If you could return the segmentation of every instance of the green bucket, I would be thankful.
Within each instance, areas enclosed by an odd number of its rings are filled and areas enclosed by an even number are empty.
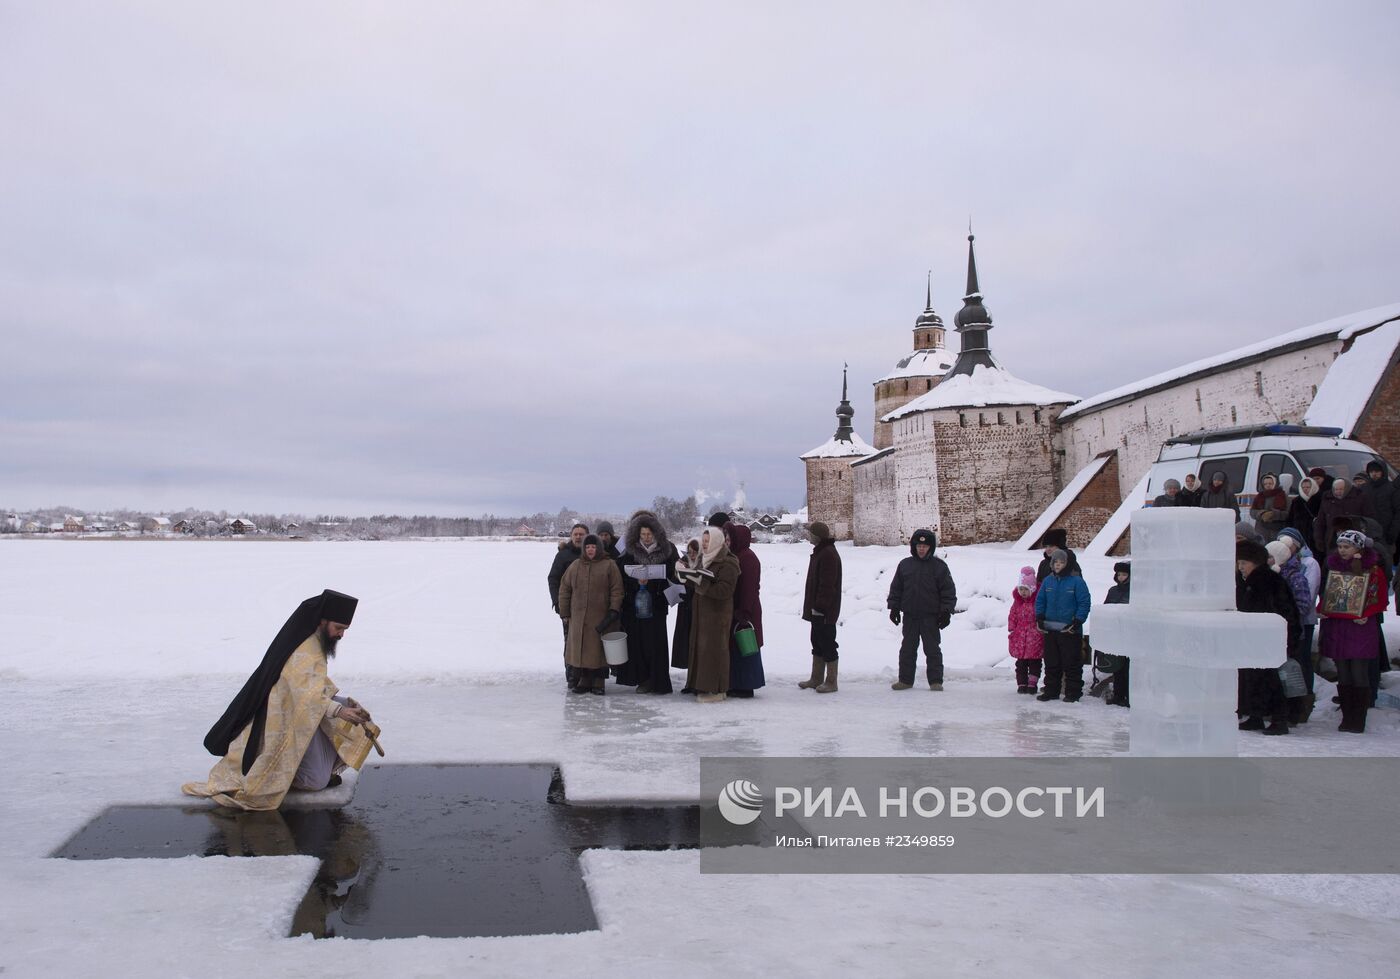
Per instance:
[[[750,656],[759,653],[759,647],[755,630],[749,622],[741,625],[736,624],[734,635],[735,644],[741,656]]]

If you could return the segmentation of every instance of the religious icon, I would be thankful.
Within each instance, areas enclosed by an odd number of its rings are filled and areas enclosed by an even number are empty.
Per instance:
[[[1370,577],[1365,574],[1347,574],[1333,571],[1329,574],[1324,593],[1321,611],[1326,615],[1345,617],[1360,618],[1364,612],[1366,595]]]

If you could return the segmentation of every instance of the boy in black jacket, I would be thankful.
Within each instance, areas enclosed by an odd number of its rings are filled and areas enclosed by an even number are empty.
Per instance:
[[[1130,604],[1130,576],[1131,572],[1130,561],[1121,561],[1114,564],[1114,576],[1115,584],[1108,590],[1103,604]],[[1130,707],[1129,688],[1129,659],[1122,656],[1122,665],[1112,676],[1112,692],[1107,702],[1111,705]]]
[[[927,666],[927,678],[931,691],[943,690],[943,665],[940,641],[940,630],[947,627],[955,610],[956,594],[953,579],[946,563],[935,556],[936,536],[931,530],[919,529],[911,539],[911,557],[902,560],[893,577],[887,603],[891,621],[897,625],[903,624],[903,638],[899,655],[899,680],[892,685],[893,690],[906,690],[912,688],[916,673],[918,647],[922,640]]]

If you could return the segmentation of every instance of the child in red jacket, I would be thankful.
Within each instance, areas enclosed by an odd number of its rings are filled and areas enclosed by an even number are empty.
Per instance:
[[[1039,684],[1043,651],[1043,637],[1036,624],[1035,601],[1037,586],[1035,569],[1023,567],[1020,572],[1019,583],[1013,592],[1008,624],[1009,651],[1015,662],[1017,689],[1017,694],[1035,694]]]

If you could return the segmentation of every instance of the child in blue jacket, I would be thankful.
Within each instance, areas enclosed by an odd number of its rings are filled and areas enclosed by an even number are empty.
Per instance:
[[[1057,549],[1050,554],[1052,572],[1041,584],[1035,603],[1037,626],[1045,635],[1043,657],[1045,676],[1043,689],[1036,699],[1041,702],[1059,699],[1063,681],[1064,701],[1071,703],[1081,700],[1083,689],[1082,633],[1090,611],[1091,601],[1087,585],[1082,578],[1069,572],[1067,552]]]

